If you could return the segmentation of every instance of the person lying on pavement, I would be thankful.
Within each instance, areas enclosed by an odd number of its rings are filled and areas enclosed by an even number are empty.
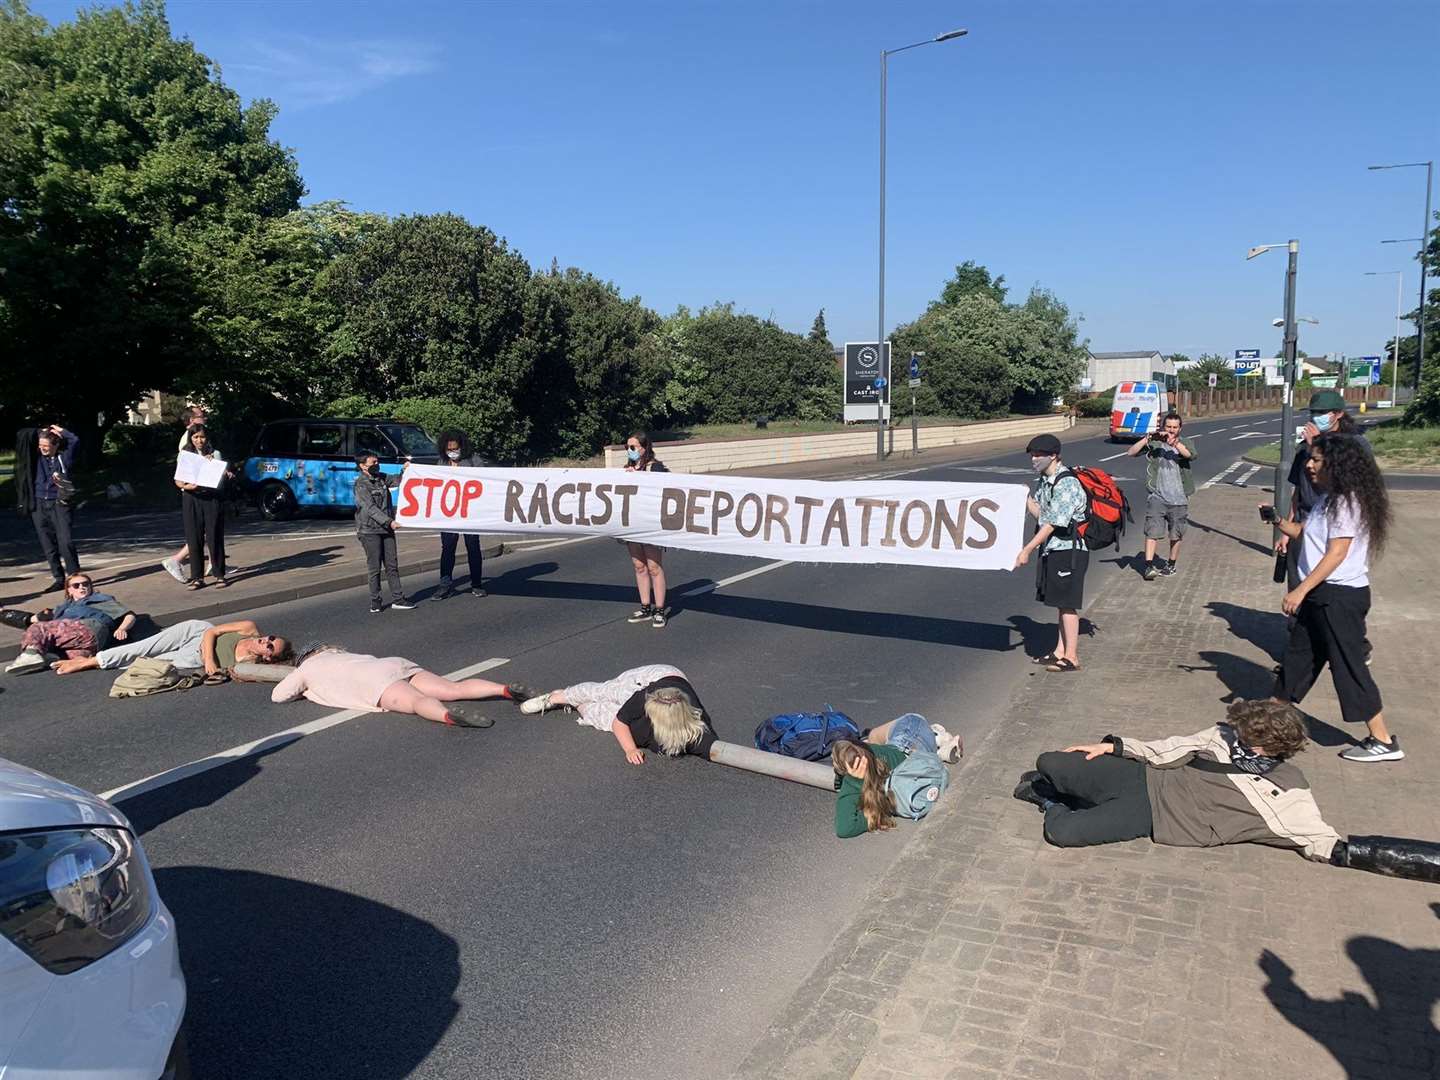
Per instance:
[[[124,668],[140,657],[151,657],[169,661],[179,670],[203,670],[208,677],[230,672],[239,663],[284,663],[291,657],[291,644],[287,639],[273,634],[263,634],[252,620],[241,620],[215,625],[203,620],[188,620],[168,628],[153,636],[103,650],[93,657],[57,661],[50,666],[60,675],[95,669],[107,670]]]
[[[135,614],[111,594],[95,592],[92,578],[82,571],[69,575],[65,582],[66,599],[53,608],[31,615],[22,637],[22,651],[6,669],[7,673],[18,674],[42,670],[58,659],[91,657],[109,645],[112,640],[126,642],[135,621]]]

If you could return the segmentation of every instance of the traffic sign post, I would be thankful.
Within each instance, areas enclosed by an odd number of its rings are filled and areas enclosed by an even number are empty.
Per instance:
[[[915,390],[919,387],[921,382],[919,361],[925,352],[912,352],[910,359],[909,372],[909,386],[911,390],[912,404],[912,454],[918,455],[919,451],[918,442],[918,425]]]

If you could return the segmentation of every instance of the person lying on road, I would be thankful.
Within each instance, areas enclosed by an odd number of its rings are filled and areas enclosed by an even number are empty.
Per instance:
[[[352,653],[332,645],[318,645],[304,651],[294,671],[272,689],[271,701],[281,703],[305,698],[315,703],[339,709],[379,710],[416,716],[453,727],[482,728],[491,726],[494,719],[469,712],[454,703],[473,700],[503,698],[521,702],[531,691],[518,684],[502,684],[476,678],[455,681],[427,670],[406,658]]]
[[[203,670],[208,677],[230,671],[239,663],[283,663],[291,656],[291,644],[283,637],[262,634],[253,621],[242,620],[216,625],[203,620],[188,620],[166,629],[154,636],[107,649],[92,657],[59,661],[51,665],[57,674],[64,675],[86,670],[124,668],[140,657],[151,657],[171,662],[176,668],[184,670]]]
[[[629,669],[606,682],[586,682],[551,691],[523,702],[521,712],[534,715],[553,708],[572,708],[578,711],[577,723],[612,733],[630,764],[643,765],[645,750],[672,757],[688,754],[707,758],[716,735],[710,719],[688,678],[676,667],[658,664]]]
[[[1044,838],[1058,847],[1085,846],[1149,837],[1160,844],[1204,847],[1247,842],[1294,848],[1312,860],[1328,861],[1340,837],[1323,819],[1302,771],[1287,760],[1305,748],[1307,737],[1303,718],[1292,705],[1272,700],[1251,700],[1232,703],[1225,721],[1191,735],[1151,741],[1106,736],[1102,742],[1041,754],[1034,771],[1023,774],[1013,796],[1039,806],[1044,813]]]
[[[925,816],[948,782],[943,762],[956,763],[963,754],[963,741],[938,724],[927,724],[924,717],[912,712],[868,731],[862,744],[840,739],[831,747],[831,757],[836,775],[837,798],[835,824],[837,837],[848,838],[893,828],[892,816],[916,818]],[[915,761],[907,773],[914,772],[917,783],[904,781],[900,769],[914,755]]]
[[[32,615],[22,637],[22,651],[6,669],[9,674],[20,674],[43,670],[55,659],[91,657],[110,644],[111,640],[126,641],[136,616],[111,594],[95,592],[92,579],[84,571],[69,575],[65,582],[66,599],[49,611]]]

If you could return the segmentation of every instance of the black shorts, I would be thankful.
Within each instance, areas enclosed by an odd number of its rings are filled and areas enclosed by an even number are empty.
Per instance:
[[[1079,610],[1083,605],[1084,580],[1088,566],[1089,551],[1084,549],[1068,549],[1041,554],[1037,569],[1037,600],[1051,607]]]

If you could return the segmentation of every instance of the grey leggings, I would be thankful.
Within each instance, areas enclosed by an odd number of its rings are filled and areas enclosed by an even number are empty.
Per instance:
[[[213,628],[213,624],[203,620],[189,620],[168,628],[149,638],[124,642],[102,651],[98,654],[99,668],[114,669],[126,667],[139,657],[152,657],[169,661],[178,669],[200,669],[204,667],[201,644],[205,631]]]

